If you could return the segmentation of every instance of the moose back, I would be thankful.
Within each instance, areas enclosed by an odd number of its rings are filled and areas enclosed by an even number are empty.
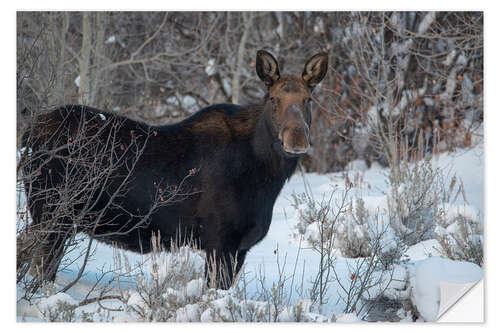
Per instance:
[[[94,239],[119,246],[132,251],[146,253],[152,250],[151,237],[156,234],[166,246],[172,240],[183,242],[189,239],[206,252],[205,276],[219,288],[229,288],[245,260],[246,253],[266,235],[270,225],[274,203],[285,182],[295,170],[298,160],[309,148],[309,133],[311,121],[311,92],[327,73],[328,56],[324,53],[320,53],[307,60],[301,76],[281,76],[276,59],[268,52],[261,50],[257,52],[256,69],[258,76],[267,86],[267,93],[260,103],[247,106],[223,104],[209,106],[177,124],[155,127],[85,106],[67,105],[40,116],[23,138],[23,144],[29,149],[32,162],[24,171],[26,175],[25,186],[33,229],[49,228],[37,260],[32,261],[31,265],[57,263],[45,269],[42,279],[54,280],[68,238],[76,232],[84,232]],[[67,198],[69,191],[73,193],[70,214],[61,212],[57,204]],[[208,274],[217,270],[217,275]]]

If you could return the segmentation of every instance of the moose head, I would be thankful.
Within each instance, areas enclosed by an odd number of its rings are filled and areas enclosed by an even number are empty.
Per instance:
[[[266,96],[264,109],[266,119],[272,135],[278,138],[278,149],[288,157],[295,157],[305,153],[310,146],[309,137],[309,130],[311,123],[311,94],[316,85],[325,77],[328,67],[328,55],[324,53],[319,53],[310,58],[306,63],[301,76],[281,76],[277,60],[268,51],[260,50],[257,52],[256,69],[259,78],[267,85],[268,91]]]

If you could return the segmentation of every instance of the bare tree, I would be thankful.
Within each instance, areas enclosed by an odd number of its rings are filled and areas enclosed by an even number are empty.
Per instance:
[[[127,116],[156,125],[169,123],[183,118],[205,106],[220,102],[250,103],[265,93],[254,76],[253,59],[256,50],[265,47],[277,54],[281,68],[292,68],[295,63],[320,50],[330,52],[330,73],[316,93],[312,136],[313,148],[304,164],[308,170],[323,172],[342,169],[353,159],[389,163],[385,154],[388,147],[380,142],[380,131],[408,142],[411,148],[417,147],[419,135],[428,147],[434,151],[472,145],[482,122],[483,30],[482,12],[247,12],[109,12],[65,13],[22,12],[18,14],[18,61],[24,101],[18,101],[18,113],[26,107],[33,109],[33,100],[45,107],[65,103],[83,102],[80,91],[87,90],[85,102],[95,107],[118,111]]]
[[[396,164],[400,158],[400,148],[407,143],[411,151],[406,155],[412,159],[420,148],[428,150],[451,149],[457,146],[470,146],[472,136],[482,122],[482,13],[392,12],[350,13],[345,20],[347,26],[339,35],[342,40],[339,50],[344,61],[338,63],[334,71],[339,84],[330,91],[335,95],[334,103],[338,112],[333,121],[343,123],[339,134],[358,156],[375,155],[371,158],[388,164]]]
[[[23,136],[24,149],[18,165],[18,192],[24,192],[27,199],[19,202],[19,212],[22,223],[18,229],[18,282],[22,280],[28,272],[35,278],[30,281],[29,291],[36,291],[43,281],[54,280],[61,263],[63,256],[73,249],[82,241],[75,236],[82,232],[90,236],[91,240],[83,254],[83,263],[74,281],[70,282],[62,290],[67,290],[79,280],[92,253],[92,239],[109,241],[142,228],[148,224],[151,216],[159,207],[172,204],[181,198],[180,193],[186,194],[183,182],[170,187],[166,184],[157,184],[156,192],[151,194],[150,205],[146,211],[131,211],[121,203],[131,189],[130,184],[134,177],[137,164],[141,159],[153,131],[134,131],[123,135],[131,129],[124,125],[125,118],[110,115],[86,113],[68,110],[68,114],[59,122],[54,114],[40,115],[34,123],[32,129]]]

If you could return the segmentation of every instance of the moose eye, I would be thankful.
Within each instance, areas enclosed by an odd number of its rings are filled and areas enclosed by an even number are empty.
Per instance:
[[[274,97],[270,97],[270,100],[273,105],[275,104],[275,98]]]

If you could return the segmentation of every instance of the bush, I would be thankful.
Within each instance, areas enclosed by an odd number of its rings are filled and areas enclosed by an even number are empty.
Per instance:
[[[392,228],[395,232],[396,236],[409,246],[413,245],[421,241],[433,238],[436,221],[443,212],[438,209],[437,205],[442,195],[439,188],[438,179],[440,171],[433,168],[429,157],[421,161],[412,163],[403,161],[398,165],[391,168],[388,178],[390,191],[387,198],[389,220]]]
[[[442,251],[442,255],[452,260],[472,262],[480,266],[483,266],[484,255],[483,250],[483,229],[479,217],[465,216],[461,214],[457,214],[448,220],[444,214],[438,221],[438,225],[436,228],[436,238],[440,243]]]
[[[179,322],[248,322],[308,321],[312,318],[323,319],[321,315],[311,313],[311,304],[304,300],[298,300],[295,304],[291,304],[287,292],[287,282],[289,278],[282,275],[273,284],[271,288],[267,288],[265,284],[265,276],[261,275],[258,282],[260,287],[255,295],[249,296],[246,289],[247,281],[244,273],[240,274],[232,288],[228,290],[219,290],[208,287],[203,278],[204,259],[201,253],[189,246],[177,247],[173,245],[169,252],[161,252],[160,247],[156,245],[148,260],[147,264],[132,268],[125,256],[117,257],[117,268],[121,275],[133,277],[135,284],[134,288],[121,291],[120,301],[124,304],[124,310],[140,321]],[[282,270],[281,264],[277,258],[278,270]],[[160,242],[153,236],[153,244]]]

